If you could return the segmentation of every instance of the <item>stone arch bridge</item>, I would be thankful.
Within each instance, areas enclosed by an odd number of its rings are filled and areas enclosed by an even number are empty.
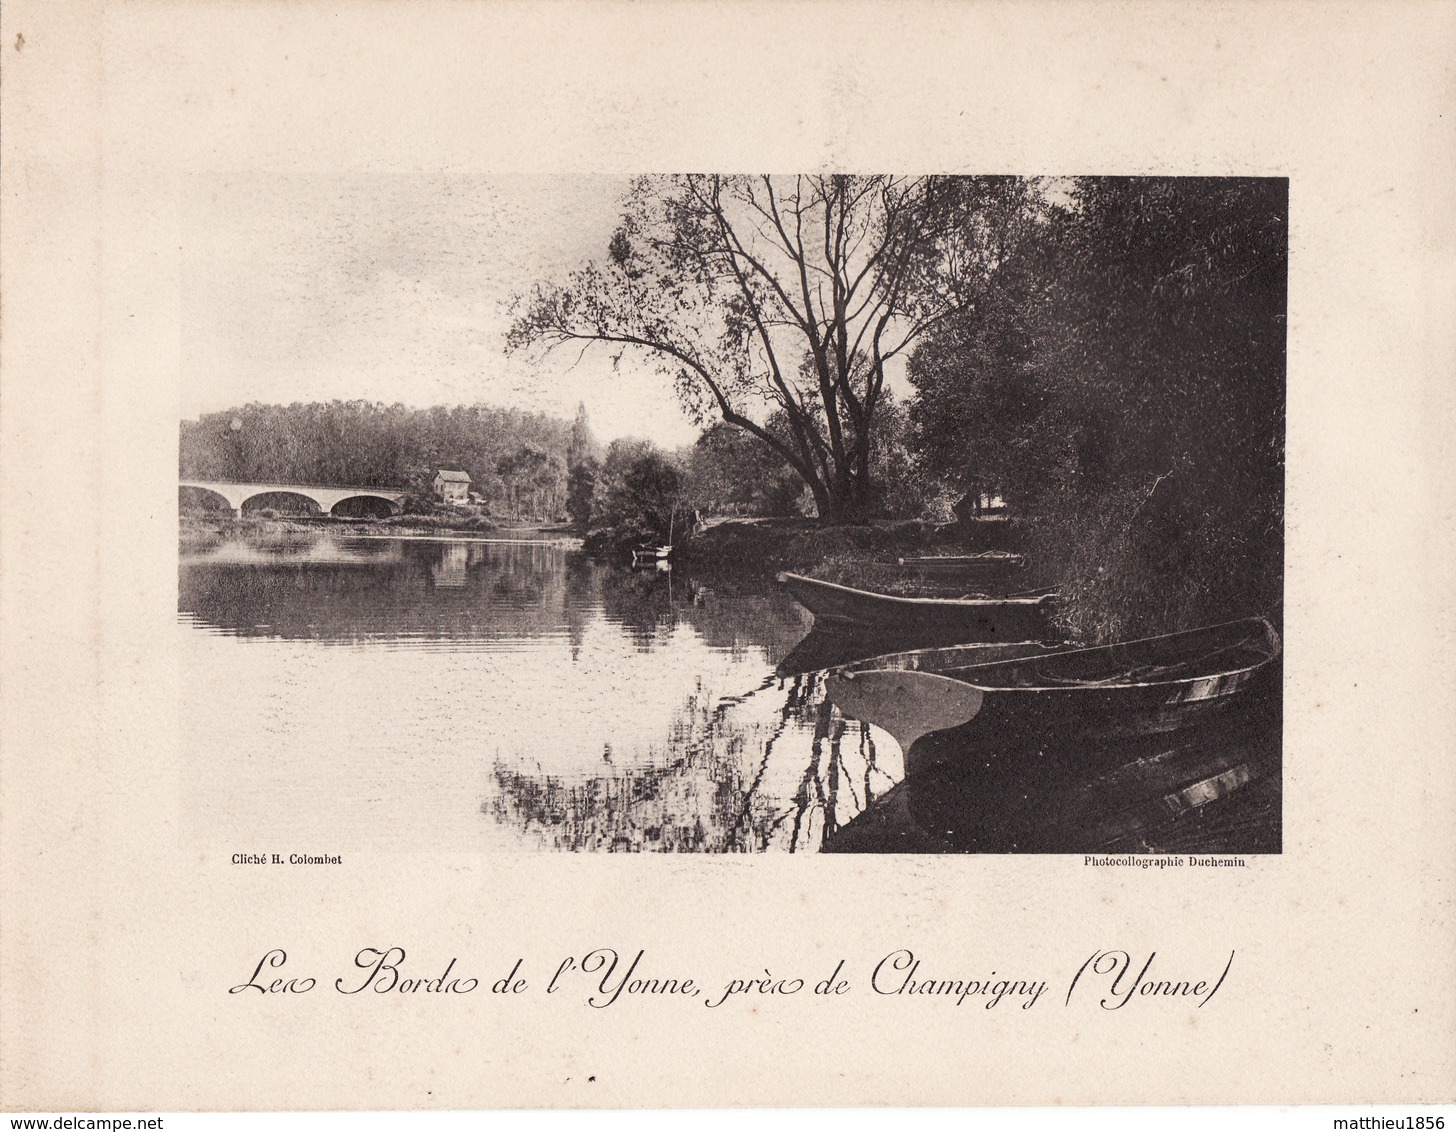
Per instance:
[[[391,514],[398,514],[407,491],[370,487],[351,487],[264,483],[239,483],[183,479],[179,481],[179,488],[192,488],[218,496],[225,500],[235,515],[241,515],[243,506],[247,501],[260,495],[287,494],[301,497],[311,502],[325,514],[332,514],[334,507],[345,500],[356,499],[371,499],[383,501],[389,508]]]

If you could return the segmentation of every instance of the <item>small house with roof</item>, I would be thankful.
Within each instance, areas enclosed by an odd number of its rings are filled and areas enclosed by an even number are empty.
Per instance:
[[[442,503],[453,505],[467,504],[471,479],[465,471],[440,469],[437,473],[433,485],[436,495]]]

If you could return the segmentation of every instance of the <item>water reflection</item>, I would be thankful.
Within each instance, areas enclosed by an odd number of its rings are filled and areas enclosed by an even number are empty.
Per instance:
[[[188,650],[183,712],[195,761],[192,790],[203,833],[225,840],[304,836],[367,845],[747,852],[815,850],[896,782],[899,749],[863,723],[847,724],[825,699],[821,674],[779,678],[773,667],[805,635],[808,618],[776,590],[712,588],[676,572],[613,570],[553,545],[325,537],[268,544],[227,543],[182,558],[178,607]]]
[[[784,655],[805,635],[807,617],[793,602],[776,592],[714,590],[674,573],[606,568],[552,543],[421,540],[324,537],[262,544],[233,541],[181,559],[178,611],[196,627],[228,634],[270,636],[350,645],[365,639],[404,645],[431,640],[494,648],[502,638],[547,636],[565,632],[579,639],[588,621],[597,616],[621,628],[638,648],[647,652],[684,624],[696,629],[708,645],[743,657],[756,651]]]
[[[189,758],[188,805],[196,836],[226,848],[474,850],[983,852],[1128,850],[1277,851],[1279,834],[1279,683],[1273,670],[1245,713],[1203,731],[1153,738],[1127,751],[1036,751],[982,766],[963,752],[913,752],[914,774],[893,739],[869,724],[847,718],[825,698],[822,666],[887,651],[883,642],[809,636],[810,618],[775,587],[707,585],[683,573],[606,568],[556,544],[323,537],[230,542],[181,558],[178,614],[183,640],[182,718]]]
[[[550,545],[504,544],[356,538],[318,538],[309,543],[287,542],[262,546],[231,542],[204,553],[182,558],[178,610],[197,627],[226,634],[315,640],[325,644],[355,645],[365,641],[401,647],[447,641],[454,647],[498,647],[501,641],[563,634],[580,628],[581,585],[570,593],[571,574],[564,568],[565,552]]]
[[[838,829],[895,785],[895,769],[881,766],[870,726],[860,723],[847,724],[824,698],[822,678],[803,676],[782,683],[772,676],[745,696],[710,701],[691,695],[675,722],[668,760],[662,764],[575,780],[496,765],[495,778],[500,790],[482,808],[552,848],[734,852],[784,849],[790,852],[826,847]],[[766,730],[740,727],[733,710],[750,696],[767,694],[777,702],[777,721]],[[782,772],[800,760],[777,758],[776,748],[790,731],[809,733],[809,760],[791,786]],[[613,762],[609,748],[603,762]]]

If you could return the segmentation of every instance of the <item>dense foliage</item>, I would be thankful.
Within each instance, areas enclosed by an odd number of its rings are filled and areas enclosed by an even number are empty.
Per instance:
[[[805,486],[789,465],[749,434],[724,423],[717,423],[706,428],[687,456],[690,494],[694,505],[708,514],[758,516],[798,515]]]
[[[989,485],[1035,521],[1032,547],[1046,572],[1061,582],[1076,628],[1099,637],[1272,609],[1281,597],[1288,184],[1280,179],[1094,179],[1079,180],[1064,207],[1047,210],[998,272],[978,309],[949,321],[919,347],[908,370],[916,391],[917,444],[929,470],[968,491]]]

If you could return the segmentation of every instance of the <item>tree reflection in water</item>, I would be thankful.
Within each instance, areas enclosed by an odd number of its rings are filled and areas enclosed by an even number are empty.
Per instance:
[[[224,815],[209,832],[272,829],[283,839],[328,822],[338,838],[371,845],[392,835],[433,838],[443,844],[544,845],[558,848],[732,852],[815,850],[892,786],[902,758],[893,743],[878,753],[868,730],[826,706],[822,672],[779,677],[772,669],[808,632],[809,616],[775,586],[698,581],[681,572],[632,571],[600,565],[556,545],[473,541],[320,536],[258,545],[236,540],[184,553],[179,564],[178,608],[189,652],[185,710],[199,812]],[[278,794],[303,785],[329,802],[313,809],[278,805]],[[457,775],[459,756],[484,751],[484,779]],[[436,818],[422,834],[418,814]]]
[[[498,762],[493,772],[497,790],[481,809],[535,837],[546,847],[571,850],[751,852],[820,849],[839,827],[894,784],[895,779],[878,764],[874,740],[867,724],[845,722],[824,697],[822,674],[813,673],[781,681],[772,676],[743,696],[720,697],[715,704],[699,692],[689,696],[668,737],[670,757],[659,765],[630,767],[580,780],[523,771]],[[733,711],[748,699],[777,689],[785,694],[771,730],[756,744],[752,728],[739,725]],[[809,762],[800,773],[777,765],[776,748],[788,730],[813,726]],[[785,769],[793,773],[792,793],[772,788],[785,777]]]

